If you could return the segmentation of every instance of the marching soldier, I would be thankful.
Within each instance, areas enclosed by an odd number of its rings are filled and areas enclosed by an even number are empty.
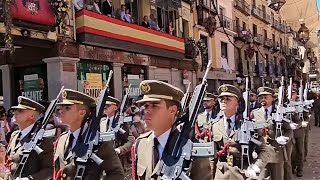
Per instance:
[[[249,166],[249,161],[243,161],[244,165],[243,169],[241,170],[241,154],[246,152],[242,152],[240,144],[237,141],[238,134],[240,131],[242,116],[236,113],[238,108],[241,95],[241,92],[236,86],[224,84],[218,88],[220,108],[224,115],[220,118],[218,122],[212,125],[213,139],[217,145],[218,155],[218,161],[216,167],[215,179],[223,180],[236,179],[238,180],[242,179],[253,178],[257,178],[259,173],[266,166],[271,154],[263,141],[263,137],[259,137],[258,141],[263,142],[260,146],[250,143],[249,147],[250,147],[248,154],[250,161],[254,162]],[[257,153],[257,159],[254,159],[253,154]]]
[[[58,139],[56,143],[56,148],[54,158],[54,167],[55,179],[74,179],[77,169],[76,158],[73,154],[74,148],[79,141],[83,140],[81,135],[86,133],[88,129],[88,124],[87,122],[90,118],[91,112],[91,108],[95,107],[95,100],[92,98],[80,92],[68,89],[65,89],[63,93],[63,101],[59,103],[60,107],[60,115],[62,123],[69,126],[69,131],[62,134]],[[124,174],[122,166],[120,161],[117,155],[114,150],[113,142],[109,141],[110,142],[102,142],[97,149],[96,155],[105,161],[99,166],[93,162],[88,162],[88,165],[86,167],[86,172],[82,178],[85,179],[100,180],[104,171],[106,175],[102,179],[120,179],[118,180],[124,179]]]
[[[253,119],[257,122],[262,122],[268,124],[267,130],[264,135],[266,139],[266,143],[272,146],[275,151],[273,151],[272,158],[269,159],[268,163],[268,168],[270,172],[271,179],[281,180],[284,176],[284,162],[288,160],[287,153],[284,145],[288,143],[290,137],[292,137],[292,130],[289,123],[283,122],[282,127],[283,137],[277,140],[275,136],[276,134],[276,126],[272,119],[272,114],[276,112],[275,104],[273,104],[274,98],[274,94],[275,94],[274,90],[268,87],[261,87],[257,89],[262,107],[258,109],[252,111],[252,115]]]
[[[22,158],[22,151],[25,144],[26,143],[30,142],[37,128],[42,123],[37,121],[39,116],[45,109],[45,107],[38,103],[32,100],[22,96],[19,96],[18,99],[19,104],[17,106],[13,106],[12,109],[14,109],[15,122],[18,126],[20,130],[13,132],[8,146],[7,153],[10,169],[12,174],[8,179],[18,179],[19,174],[14,175],[13,173],[17,170],[19,164]],[[32,151],[22,171],[21,175],[21,179],[26,180],[46,180],[52,178],[52,173],[53,145],[54,137],[44,137],[40,147],[43,151],[42,153],[38,154],[36,152]]]
[[[180,102],[184,95],[181,90],[167,83],[155,80],[146,80],[141,82],[140,88],[144,96],[142,100],[138,101],[138,103],[143,103],[145,108],[144,111],[144,118],[147,128],[151,130],[147,133],[140,135],[135,144],[133,150],[134,154],[133,161],[134,166],[132,170],[134,175],[133,179],[145,180],[153,178],[156,179],[159,166],[157,165],[161,157],[169,137],[173,123],[174,123],[179,112]],[[212,175],[210,169],[209,160],[206,158],[195,158],[192,165],[190,176],[191,179],[198,179],[200,178],[206,180],[212,179]],[[173,133],[173,138],[179,136],[179,130],[177,129]],[[175,144],[168,144],[169,148]]]
[[[295,144],[292,153],[292,169],[291,171],[295,173],[297,177],[301,177],[303,176],[303,172],[304,154],[304,143],[305,133],[305,129],[306,128],[302,127],[302,123],[303,119],[301,119],[296,113],[295,116],[296,121],[294,122],[298,124],[296,128],[293,130],[294,134],[294,140]],[[292,101],[298,101],[298,95],[297,90],[293,90],[292,93]]]
[[[206,93],[206,94],[203,100],[203,106],[205,110],[204,112],[198,115],[197,122],[195,128],[196,138],[201,142],[211,142],[212,140],[212,135],[211,128],[212,124],[216,122],[217,116],[221,116],[217,110],[221,109],[219,108],[215,107],[220,105],[218,104],[217,103],[217,96],[216,96],[211,93]],[[213,175],[214,177],[215,171],[215,165],[214,158],[209,158],[210,160],[210,164]]]
[[[116,133],[115,144],[115,151],[119,156],[121,161],[124,168],[126,167],[127,158],[126,154],[130,151],[135,139],[129,127],[130,127],[128,123],[124,123],[121,127],[125,132],[126,133],[122,134],[119,132]],[[115,119],[115,116],[117,112],[120,105],[120,101],[117,99],[113,97],[109,96],[107,99],[105,107],[104,112],[107,117],[106,119],[100,122],[100,130],[101,132],[105,132],[109,130],[110,129],[115,128],[118,124],[118,120],[120,119]]]
[[[254,90],[253,88],[250,92],[250,112],[255,109],[261,108],[261,104],[258,100],[256,92],[255,88]]]

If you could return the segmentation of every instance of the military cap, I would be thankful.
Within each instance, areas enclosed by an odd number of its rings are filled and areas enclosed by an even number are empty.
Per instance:
[[[225,84],[221,85],[218,89],[219,98],[220,97],[225,96],[233,96],[238,98],[238,100],[241,96],[241,92],[240,89],[235,86],[228,84]]]
[[[250,90],[250,95],[257,95],[257,91],[255,89],[251,89],[253,90]]]
[[[17,106],[13,106],[10,108],[15,109],[19,109],[32,110],[40,112],[43,112],[45,109],[45,107],[39,103],[35,101],[30,99],[23,96],[19,96],[18,99],[18,104]]]
[[[258,96],[265,95],[269,95],[273,96],[275,93],[275,92],[272,88],[268,87],[261,87],[257,89],[258,93]]]
[[[214,100],[217,96],[211,93],[206,93],[204,99],[203,100],[205,101]]]
[[[96,106],[95,105],[95,100],[91,97],[83,93],[70,89],[64,89],[62,93],[62,95],[63,101],[57,104],[60,105],[66,105],[81,104],[86,105],[90,107]]]
[[[106,105],[116,105],[116,106],[120,105],[120,101],[118,99],[111,96],[108,96],[107,98]]]
[[[145,80],[140,83],[140,89],[143,95],[144,95],[142,99],[136,102],[138,103],[155,101],[166,100],[170,100],[178,102],[180,102],[184,94],[180,89],[174,86],[164,82],[156,80]]]

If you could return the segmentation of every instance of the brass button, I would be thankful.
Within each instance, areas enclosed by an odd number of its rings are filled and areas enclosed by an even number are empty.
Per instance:
[[[69,163],[66,161],[64,161],[64,164],[67,165]]]
[[[66,176],[65,172],[62,176],[64,179]]]

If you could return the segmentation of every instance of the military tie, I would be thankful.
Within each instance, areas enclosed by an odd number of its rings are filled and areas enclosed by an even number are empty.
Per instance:
[[[228,137],[230,135],[231,131],[231,119],[227,119],[228,124],[227,131]]]
[[[66,148],[65,155],[64,153],[65,159],[67,157],[72,149],[72,145],[73,143],[74,137],[72,133],[70,133],[69,138],[68,144]]]
[[[207,113],[207,117],[205,118],[207,118],[207,122],[209,122],[210,118],[210,113]]]
[[[268,109],[265,109],[265,118],[267,121],[268,117]]]
[[[254,108],[254,103],[251,103],[251,110],[255,109]]]
[[[157,138],[154,138],[153,154],[153,169],[155,168],[160,158],[159,156],[160,156],[158,148],[159,142]]]

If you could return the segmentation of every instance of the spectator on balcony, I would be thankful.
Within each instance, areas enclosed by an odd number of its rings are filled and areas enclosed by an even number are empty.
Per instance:
[[[97,13],[102,14],[100,10],[100,8],[99,3],[100,5],[99,0],[94,0],[93,5],[93,11]]]
[[[121,6],[120,10],[117,11],[117,15],[116,18],[121,19],[119,20],[125,21],[124,16],[125,16],[125,12],[126,8],[124,4],[121,4]]]
[[[150,28],[150,26],[148,16],[145,15],[143,18],[143,20],[141,24],[143,27]]]
[[[84,7],[84,0],[72,0],[73,4],[77,11],[79,11],[83,9]]]
[[[124,21],[130,23],[132,23],[132,20],[131,15],[129,9],[126,9],[125,12],[124,17]]]
[[[150,23],[150,28],[154,30],[160,30],[160,28],[158,26],[157,21],[153,14],[150,14],[150,18],[149,25]]]
[[[171,35],[174,35],[174,28],[172,20],[171,22],[170,20],[169,25],[167,32],[168,33]]]
[[[103,2],[102,5],[102,11],[104,15],[111,17],[113,13],[113,11],[112,0],[107,0]]]

